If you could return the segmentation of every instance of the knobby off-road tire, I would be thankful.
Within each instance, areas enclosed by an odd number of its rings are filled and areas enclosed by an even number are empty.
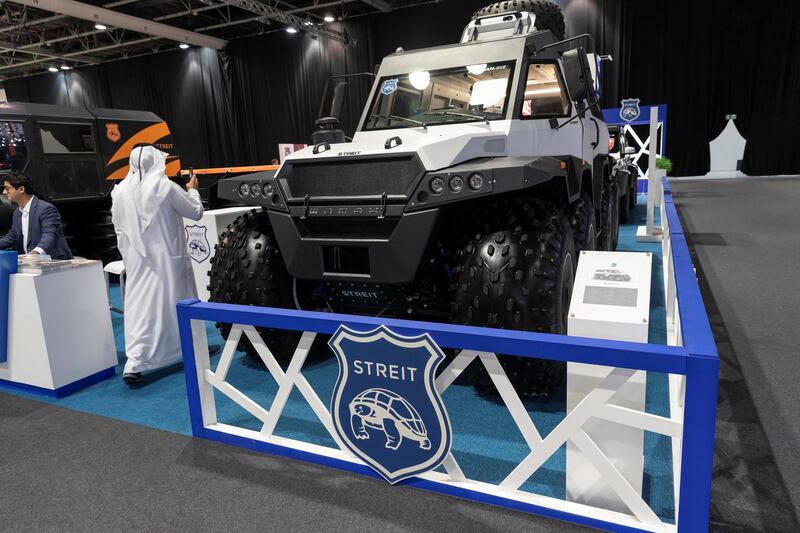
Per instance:
[[[631,177],[632,182],[628,200],[629,200],[629,209],[632,210],[636,207],[637,202],[638,186],[638,168],[633,167]]]
[[[620,222],[627,223],[631,217],[631,212],[634,208],[636,204],[637,185],[638,175],[637,169],[628,166],[626,170],[629,176],[628,183],[628,189],[625,195],[621,196],[619,201],[620,217]]]
[[[102,203],[94,203],[80,206],[60,208],[60,214],[62,218],[62,229],[69,245],[74,255],[92,259],[100,260],[104,265],[122,259],[117,246],[117,238],[112,219],[110,198]]]
[[[627,193],[619,198],[618,204],[619,212],[619,219],[620,223],[627,223],[630,218],[630,188]]]
[[[492,15],[497,15],[509,12],[522,11],[526,11],[535,15],[535,27],[540,30],[550,30],[558,40],[564,39],[566,34],[564,17],[560,8],[555,4],[546,0],[507,0],[492,4],[481,9],[474,13],[472,19]]]
[[[0,196],[0,235],[5,235],[11,228],[13,220],[13,214],[16,208],[16,206],[9,201],[3,196]]]
[[[483,230],[475,234],[456,253],[455,279],[452,309],[454,322],[468,325],[565,334],[568,308],[573,284],[576,259],[573,236],[568,219],[556,204],[536,199],[513,199],[490,204],[478,219]],[[561,362],[512,356],[499,356],[500,361],[517,392],[522,395],[549,394],[563,382],[567,366]],[[482,364],[478,366],[475,378],[478,388],[494,391],[494,385]]]
[[[267,212],[262,210],[252,210],[234,220],[220,237],[220,241],[215,247],[215,254],[211,260],[209,292],[211,301],[215,302],[295,309],[293,294],[293,279],[288,273],[273,231],[269,223]],[[277,360],[282,364],[288,362],[299,339],[300,332],[259,328],[259,332]],[[251,356],[258,357],[249,340],[241,340],[239,348]],[[231,328],[230,324],[217,324],[226,339]]]
[[[579,257],[581,251],[597,249],[597,226],[595,220],[595,214],[593,202],[589,193],[583,193],[579,200],[567,207],[566,213],[573,235],[576,257]]]
[[[94,229],[89,237],[88,250],[87,255],[100,260],[105,264],[122,259],[121,255],[117,247],[117,239],[115,229],[112,220],[112,216],[110,207],[98,211],[93,225]]]
[[[619,200],[617,190],[616,179],[604,180],[603,186],[601,211],[601,226],[603,230],[600,236],[598,245],[598,249],[606,251],[615,251],[618,243],[619,225]]]

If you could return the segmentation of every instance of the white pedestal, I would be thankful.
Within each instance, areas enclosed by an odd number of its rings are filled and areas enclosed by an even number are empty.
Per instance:
[[[719,136],[709,143],[710,157],[710,172],[706,175],[723,175],[728,174],[728,177],[742,177],[746,175],[737,170],[738,162],[742,160],[746,145],[746,141],[739,132],[733,120],[729,119],[724,129]]]
[[[575,336],[647,343],[648,335],[652,256],[648,253],[600,252],[581,252],[570,308],[568,335]],[[641,495],[643,476],[643,454],[644,434],[642,430],[607,421],[592,419],[582,426],[584,430],[623,475],[637,493]],[[589,461],[576,446],[568,441],[567,448],[566,477],[567,500],[625,513],[629,512],[628,508]],[[568,363],[567,390],[567,412],[572,411],[608,374],[613,368],[595,365]],[[645,409],[646,372],[640,370],[615,395],[608,403],[640,411]]]
[[[38,274],[20,273],[10,276],[8,361],[0,365],[0,380],[10,382],[10,386],[34,387],[60,396],[59,390],[86,379],[109,377],[117,364],[117,356],[101,262],[92,262],[87,264],[57,271]]]
[[[659,228],[651,228],[650,233],[647,226],[638,226],[637,231],[636,238],[637,242],[661,242],[662,238],[662,233]]]
[[[233,207],[228,208],[206,211],[200,221],[193,221],[184,219],[187,250],[192,263],[198,298],[207,302],[210,295],[207,287],[209,283],[209,272],[215,245],[218,241],[219,236],[235,218],[253,209],[252,207]]]

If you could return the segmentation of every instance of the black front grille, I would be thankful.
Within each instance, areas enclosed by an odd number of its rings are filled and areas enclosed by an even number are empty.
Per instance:
[[[311,197],[379,197],[385,192],[387,196],[406,197],[410,196],[417,181],[423,172],[421,165],[412,157],[399,158],[332,161],[293,164],[289,167],[281,170],[279,177],[291,202],[302,201],[307,195]]]
[[[383,219],[373,218],[332,218],[322,217],[320,218],[295,219],[295,223],[302,237],[311,238],[340,239],[344,238],[357,239],[388,239],[397,225],[399,219],[387,217]]]

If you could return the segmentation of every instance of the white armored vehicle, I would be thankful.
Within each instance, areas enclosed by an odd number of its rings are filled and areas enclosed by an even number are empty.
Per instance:
[[[566,333],[567,314],[579,251],[612,248],[617,240],[616,191],[609,165],[609,134],[599,112],[585,36],[565,40],[563,17],[557,5],[542,0],[495,3],[475,13],[458,44],[414,51],[399,50],[383,60],[353,139],[348,143],[335,118],[322,118],[310,146],[289,156],[277,172],[262,172],[219,181],[219,196],[262,208],[237,219],[223,236],[213,259],[210,288],[213,301],[400,317],[553,333]],[[563,364],[504,356],[506,370],[520,393],[547,393],[563,379]]]

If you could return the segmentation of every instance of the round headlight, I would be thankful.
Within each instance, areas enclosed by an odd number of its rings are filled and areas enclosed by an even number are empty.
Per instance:
[[[430,189],[434,194],[438,194],[442,193],[445,187],[445,182],[443,178],[439,176],[435,176],[430,182]]]
[[[249,195],[250,191],[250,185],[247,183],[241,183],[239,187],[239,193],[241,196],[245,196]]]
[[[484,178],[482,174],[476,173],[469,176],[469,184],[470,188],[476,191],[480,190],[484,184]]]
[[[253,184],[250,189],[250,193],[253,197],[258,198],[261,194],[261,188],[259,184]]]
[[[273,184],[268,182],[263,185],[263,195],[264,197],[268,197],[272,195],[274,191],[274,187]]]
[[[454,176],[450,179],[449,184],[451,190],[457,193],[463,189],[464,183],[463,179],[459,176]]]

